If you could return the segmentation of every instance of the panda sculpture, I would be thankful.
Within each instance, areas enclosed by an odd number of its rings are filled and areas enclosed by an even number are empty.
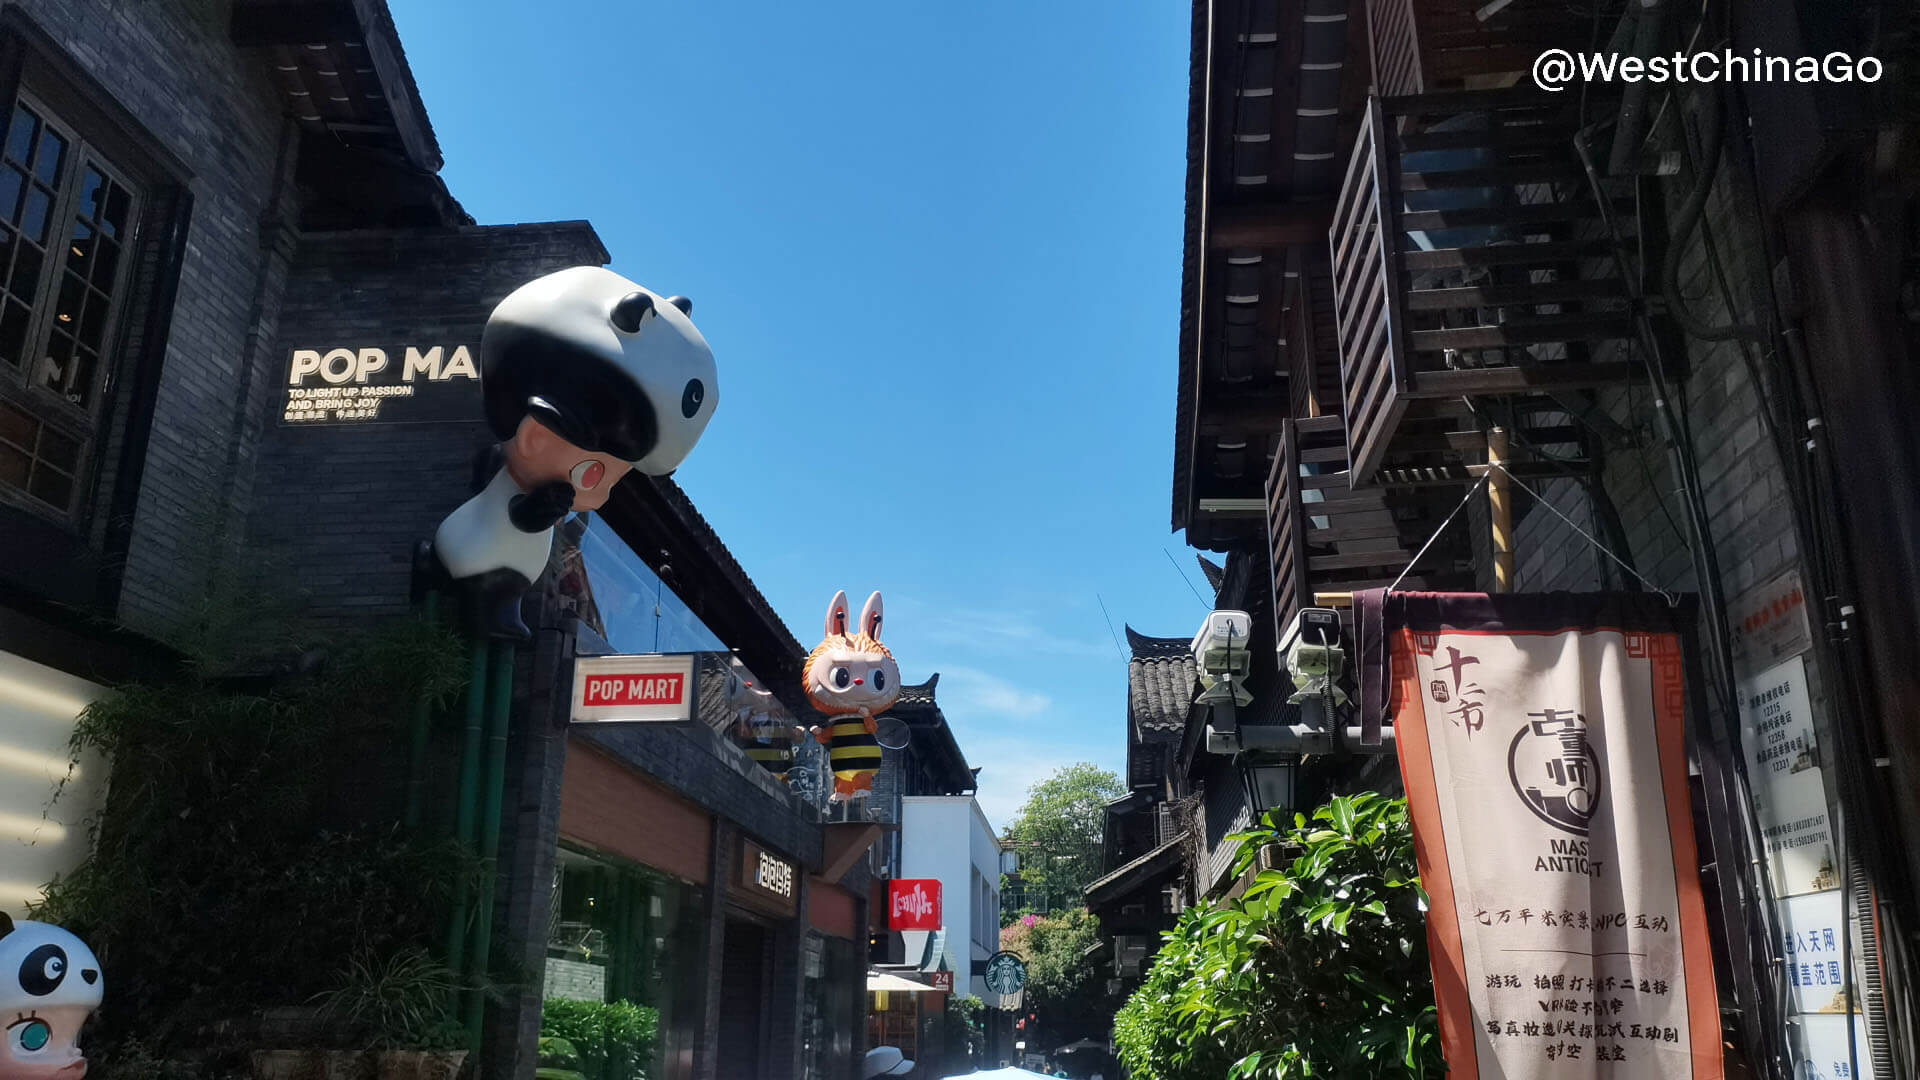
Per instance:
[[[80,1080],[88,1066],[77,1045],[77,1036],[86,1018],[102,1003],[104,987],[101,966],[89,948],[74,935],[54,925],[30,921],[15,921],[0,911],[0,1024],[4,1024],[4,1047],[0,1047],[0,1080]]]
[[[487,423],[500,442],[498,467],[478,493],[447,516],[420,554],[423,571],[460,584],[478,633],[522,641],[529,635],[519,615],[519,596],[542,574],[550,556],[553,527],[574,512],[598,509],[629,470],[662,477],[677,468],[699,439],[718,405],[717,376],[711,350],[691,320],[691,302],[683,297],[665,298],[601,267],[574,267],[538,278],[515,289],[490,313],[481,340],[483,396]]]

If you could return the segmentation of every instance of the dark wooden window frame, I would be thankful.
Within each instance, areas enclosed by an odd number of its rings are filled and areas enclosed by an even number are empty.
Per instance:
[[[56,117],[70,136],[95,150],[142,198],[121,257],[124,263],[113,315],[100,352],[99,399],[90,410],[88,438],[69,511],[64,513],[10,489],[0,499],[0,546],[13,554],[0,582],[60,605],[105,614],[117,605],[191,213],[190,170],[16,4],[0,6],[0,116],[10,120],[21,97]],[[59,207],[58,227],[72,228],[65,215],[71,201]],[[24,387],[8,387],[17,401]]]

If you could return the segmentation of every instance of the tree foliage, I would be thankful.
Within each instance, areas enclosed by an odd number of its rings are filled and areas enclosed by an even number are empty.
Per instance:
[[[1293,1080],[1300,1077],[1413,1080],[1442,1074],[1424,923],[1426,896],[1418,881],[1406,802],[1368,793],[1334,799],[1308,818],[1297,813],[1284,832],[1271,824],[1244,835],[1235,870],[1241,876],[1253,869],[1261,851],[1272,846],[1283,860],[1272,869],[1259,870],[1241,898],[1189,909],[1167,936],[1146,981],[1114,1019],[1121,1059],[1136,1080]]]
[[[1010,913],[1025,910],[1057,910],[1081,905],[1083,889],[1101,875],[1105,805],[1125,793],[1118,775],[1085,762],[1063,767],[1030,788],[1027,800],[1005,831],[1005,839],[1018,854],[1026,904],[1009,906]]]
[[[1104,1036],[1118,999],[1107,992],[1107,967],[1086,960],[1087,953],[1103,941],[1097,920],[1084,909],[1073,909],[1054,916],[1027,915],[1001,932],[1001,948],[1020,956],[1027,963],[1028,979],[1024,990],[1026,1006],[1039,1017],[1040,1028],[1062,1043],[1083,1037]]]

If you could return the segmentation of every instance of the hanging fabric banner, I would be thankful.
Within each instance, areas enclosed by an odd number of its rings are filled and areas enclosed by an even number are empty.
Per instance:
[[[1508,1080],[1613,1076],[1650,1080],[1721,1080],[1720,1020],[1687,783],[1684,633],[1692,612],[1641,594],[1511,595],[1396,593],[1385,598],[1382,622],[1391,657],[1391,709],[1415,832],[1419,868],[1431,901],[1428,924],[1444,1052],[1453,1076]],[[1379,606],[1379,592],[1358,601]]]

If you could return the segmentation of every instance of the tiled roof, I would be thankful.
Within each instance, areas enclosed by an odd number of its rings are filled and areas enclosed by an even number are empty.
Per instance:
[[[1217,597],[1220,591],[1226,574],[1225,567],[1210,560],[1203,554],[1197,554],[1196,557],[1204,574]]]
[[[1138,741],[1157,736],[1179,737],[1185,728],[1188,714],[1197,689],[1197,667],[1190,651],[1190,641],[1185,638],[1157,638],[1139,634],[1129,626],[1126,632],[1132,655],[1128,668],[1129,693],[1128,704],[1130,735]]]
[[[899,700],[896,706],[936,707],[935,696],[939,676],[936,672],[926,682],[919,684],[906,684],[901,687]]]
[[[1095,906],[1114,895],[1122,894],[1147,883],[1152,876],[1179,865],[1182,838],[1176,837],[1089,884],[1082,893],[1090,906]]]

